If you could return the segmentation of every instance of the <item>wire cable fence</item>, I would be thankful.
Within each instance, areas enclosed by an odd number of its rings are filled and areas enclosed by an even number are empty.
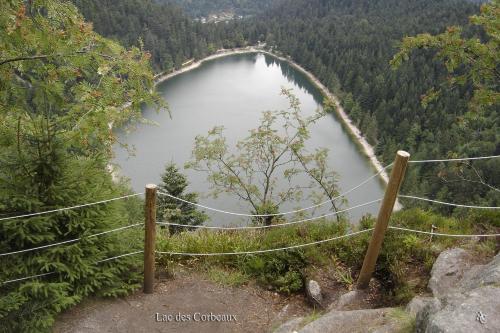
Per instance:
[[[290,246],[271,249],[256,250],[250,251],[225,252],[205,253],[175,252],[177,251],[155,251],[155,253],[160,254],[184,256],[216,256],[239,255],[250,255],[267,253],[307,247],[337,240],[351,237],[373,231],[374,228],[370,228],[354,232],[318,241],[303,244],[299,244]],[[430,232],[395,226],[388,226],[389,229],[427,235],[460,238],[492,237],[500,237],[500,233],[492,234],[450,234],[446,233]],[[57,273],[55,272],[48,272],[26,277],[0,282],[0,285],[41,277]],[[129,256],[140,254],[145,251],[141,250],[108,258],[95,262],[95,264],[110,261]],[[220,227],[213,227],[216,229],[224,229]],[[187,225],[181,225],[187,227]]]
[[[344,235],[338,236],[331,238],[308,243],[295,245],[290,246],[271,249],[257,250],[250,251],[228,252],[206,253],[190,253],[167,251],[155,251],[156,253],[161,254],[177,255],[190,256],[202,256],[235,255],[246,255],[259,254],[279,251],[283,251],[293,249],[301,248],[324,243],[345,238],[353,237],[354,236],[372,231],[373,227],[369,229],[367,229],[350,233]]]
[[[390,229],[421,234],[425,234],[433,236],[453,237],[458,238],[467,238],[486,237],[499,237],[500,233],[490,234],[453,234],[432,232],[417,230],[402,227],[394,226],[389,226],[388,228]]]
[[[500,209],[500,207],[496,206],[486,206],[468,205],[453,203],[440,201],[438,200],[431,199],[408,195],[398,195],[399,198],[405,198],[423,201],[440,204],[442,205],[458,207],[466,208],[481,209]]]
[[[1,282],[0,281],[0,285],[5,285],[10,283],[22,281],[35,278],[42,277],[49,275],[55,274],[58,272],[46,272],[48,273],[44,273],[25,277],[21,278],[14,279]],[[93,264],[97,264],[109,261],[115,260],[121,258],[138,254],[144,252],[142,249],[141,251],[137,251],[112,257],[97,261]]]
[[[249,255],[266,253],[279,251],[283,251],[311,246],[325,243],[354,236],[373,231],[375,228],[370,228],[354,232],[318,241],[303,244],[293,245],[292,246],[269,249],[248,251],[228,252],[202,253],[179,252],[171,251],[154,251],[159,254],[175,255],[186,256],[214,256],[237,255]],[[475,235],[453,234],[430,232],[423,231],[400,227],[391,226],[387,227],[390,229],[429,235],[451,237],[464,238],[487,237],[499,237],[500,234],[479,234]]]
[[[297,224],[308,222],[321,219],[327,217],[333,216],[350,211],[355,209],[373,204],[382,201],[382,199],[377,199],[372,201],[371,201],[351,207],[346,209],[325,214],[315,217],[308,218],[300,220],[283,223],[266,225],[251,226],[228,227],[224,226],[220,227],[216,226],[194,225],[190,225],[174,223],[166,222],[156,222],[157,224],[162,225],[180,226],[184,227],[195,228],[209,229],[230,230],[255,229],[263,229],[279,227],[287,226]]]
[[[272,249],[260,249],[249,251],[221,252],[211,253],[194,253],[170,251],[162,251],[154,250],[153,254],[160,254],[190,256],[201,256],[252,255],[301,248],[348,238],[373,231],[377,228],[370,228],[322,240]],[[248,214],[226,211],[188,201],[166,193],[157,191],[159,195],[167,196],[176,200],[202,208],[230,215],[252,217],[263,217],[280,216],[297,213],[316,208],[340,198],[358,189],[395,164],[392,163],[354,187],[330,200],[308,207],[282,213],[266,214]],[[314,217],[278,224],[255,226],[220,227],[216,226],[197,226],[166,222],[158,222],[153,220],[153,224],[184,227],[189,228],[223,230],[266,229],[270,228],[287,226],[312,221],[346,212],[358,208],[382,201],[382,199],[377,199],[342,210]],[[76,242],[81,240],[111,233],[143,225],[138,223],[82,237],[26,249],[13,251],[0,254],[0,257],[10,256]],[[0,221],[4,221],[36,216],[91,206],[142,195],[145,193],[132,194],[110,199],[68,207],[45,211],[0,218]],[[392,230],[437,236],[461,238],[486,237],[500,237],[499,233],[489,234],[465,235],[430,232],[395,226],[387,226]],[[499,209],[499,207],[468,205],[446,202],[409,195],[399,195],[396,197],[424,201],[444,205],[476,209]],[[500,157],[500,155],[447,159],[407,161],[409,163],[425,163],[491,159]],[[46,272],[41,274],[0,282],[0,285],[56,274],[56,272]],[[144,249],[97,261],[95,264],[106,262],[129,256],[145,253]]]
[[[451,162],[464,161],[477,160],[492,159],[499,158],[500,156],[500,155],[490,155],[490,156],[470,157],[459,158],[441,159],[418,160],[411,160],[407,163],[426,163],[445,162]]]
[[[145,225],[142,223],[135,224],[129,225],[122,227],[86,236],[65,241],[50,244],[36,247],[32,248],[9,252],[3,253],[0,254],[0,257],[5,256],[24,253],[48,248],[53,247],[60,245],[72,243],[77,242],[83,239],[93,238],[99,236],[135,227]]]
[[[133,194],[127,195],[109,199],[99,201],[90,203],[83,204],[62,208],[50,210],[19,215],[2,218],[0,218],[0,221],[3,221],[16,219],[36,216],[59,212],[63,211],[76,209],[110,202],[124,199],[137,196],[143,195],[145,193],[135,193]]]
[[[290,211],[280,213],[260,214],[252,214],[242,213],[227,211],[207,206],[189,201],[172,195],[168,193],[158,191],[158,195],[166,196],[181,202],[209,210],[225,214],[237,216],[250,217],[267,217],[280,216],[298,213],[301,212],[319,207],[344,197],[348,194],[356,190],[364,185],[381,174],[386,170],[392,166],[392,163],[382,168],[380,171],[379,171],[371,176],[352,188],[338,195],[333,198],[317,204],[308,207]]]

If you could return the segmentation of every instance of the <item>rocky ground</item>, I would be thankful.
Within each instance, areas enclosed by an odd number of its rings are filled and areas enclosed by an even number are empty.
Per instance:
[[[116,299],[91,299],[63,313],[55,323],[54,332],[88,333],[111,332],[226,332],[269,332],[291,317],[306,315],[310,309],[304,296],[287,297],[252,286],[238,287],[225,287],[210,281],[199,272],[178,272],[173,279],[165,279],[156,283],[154,294],[146,295],[140,291],[128,297]],[[210,313],[220,317],[211,317]]]
[[[382,333],[397,332],[442,333],[448,332],[463,333],[500,332],[500,252],[491,261],[483,264],[478,263],[478,259],[463,249],[457,248],[442,252],[434,264],[428,286],[430,292],[429,296],[417,296],[409,303],[404,312],[394,308],[388,308],[357,310],[350,310],[368,296],[365,292],[352,291],[342,296],[335,303],[331,304],[330,309],[325,315],[314,321],[304,325],[304,318],[295,318],[282,325],[275,333],[292,333],[333,332],[338,333],[373,332]]]
[[[368,291],[348,291],[341,286],[328,281],[329,272],[315,276],[317,283],[308,281],[309,301],[303,296],[286,297],[251,285],[243,287],[225,287],[210,281],[200,273],[189,271],[180,272],[172,279],[160,281],[156,286],[154,294],[146,295],[141,292],[119,300],[90,300],[62,314],[58,319],[54,328],[55,332],[243,332],[307,333],[320,332],[350,333],[373,332],[377,333],[404,332],[432,333],[451,332],[500,332],[500,253],[484,264],[464,249],[456,248],[442,252],[434,264],[428,286],[429,294],[415,297],[404,309],[384,307],[377,299],[377,284],[373,280]],[[318,315],[311,304],[315,304],[323,315]]]

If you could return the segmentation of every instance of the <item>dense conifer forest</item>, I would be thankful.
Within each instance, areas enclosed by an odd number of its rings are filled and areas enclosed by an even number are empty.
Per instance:
[[[243,36],[238,29],[234,30],[233,26],[222,24],[218,25],[212,24],[204,25],[189,18],[178,6],[159,4],[151,0],[108,0],[104,1],[92,0],[74,0],[73,2],[80,10],[87,20],[92,22],[96,31],[105,36],[116,39],[126,46],[138,46],[142,43],[145,50],[151,52],[153,68],[157,71],[168,71],[175,68],[180,68],[183,62],[191,58],[200,59],[212,53],[221,48],[230,48],[244,46]]]
[[[468,23],[468,17],[478,12],[480,6],[467,1],[446,0],[442,1],[385,0],[377,1],[314,1],[287,1],[249,25],[247,38],[252,42],[265,36],[265,41],[309,70],[342,99],[344,107],[372,145],[385,165],[391,163],[396,149],[407,149],[414,159],[428,159],[441,157],[493,155],[500,153],[499,118],[499,105],[495,104],[479,112],[469,112],[470,82],[462,86],[456,84],[449,88],[445,83],[448,73],[442,62],[434,58],[436,51],[423,49],[413,52],[411,60],[397,69],[391,67],[390,62],[398,49],[398,45],[403,37],[424,33],[436,34],[442,32],[449,26],[465,26],[463,35],[486,39],[484,32]],[[458,182],[454,180],[465,178],[474,182],[482,180],[497,187],[500,182],[499,160],[474,163],[477,168],[466,165],[456,165],[445,169],[444,165],[428,168],[411,167],[403,191],[454,201],[499,204],[500,197],[498,191],[487,186],[479,187],[474,183]],[[423,106],[422,100],[431,88],[442,86],[442,98]],[[498,76],[494,87],[498,92]],[[475,173],[480,169],[480,177]]]
[[[310,71],[333,92],[341,98],[343,106],[367,139],[375,148],[378,156],[384,164],[390,164],[397,149],[406,149],[417,159],[461,156],[494,155],[500,152],[498,104],[491,106],[479,113],[467,112],[471,93],[470,84],[449,86],[445,84],[448,73],[442,62],[434,58],[435,50],[416,50],[408,62],[396,69],[390,64],[403,37],[423,33],[438,34],[450,26],[464,26],[464,35],[486,39],[484,31],[468,22],[468,17],[480,11],[477,3],[462,0],[422,1],[407,0],[351,1],[290,0],[275,2],[271,10],[262,10],[256,17],[227,23],[207,24],[192,21],[176,6],[156,4],[148,0],[106,1],[74,0],[88,20],[94,22],[96,30],[106,36],[118,39],[126,45],[137,45],[139,37],[153,56],[152,60],[156,70],[168,70],[191,58],[198,59],[214,52],[218,49],[254,45],[259,41],[266,43],[268,48],[287,56]],[[455,200],[466,203],[499,204],[500,200],[499,192],[486,186],[475,186],[475,182],[482,182],[498,186],[500,182],[499,160],[479,161],[471,165],[436,166],[422,168],[415,166],[410,170],[404,186],[404,191],[444,200]],[[442,91],[441,98],[426,104],[423,98],[430,90],[440,87]],[[466,178],[466,183],[455,180]],[[417,203],[407,202],[411,207]]]
[[[174,4],[180,6],[189,15],[196,18],[199,17],[205,17],[211,14],[218,14],[222,12],[230,12],[236,15],[245,17],[259,14],[274,7],[280,0],[159,0],[156,2],[163,3]]]

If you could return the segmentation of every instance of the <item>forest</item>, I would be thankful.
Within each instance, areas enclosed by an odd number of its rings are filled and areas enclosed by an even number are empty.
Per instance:
[[[234,30],[232,25],[219,25],[211,24],[203,25],[190,19],[179,6],[159,4],[152,0],[76,0],[71,1],[76,5],[87,20],[93,23],[95,31],[109,38],[114,38],[126,46],[138,46],[142,44],[145,50],[149,51],[152,56],[152,64],[155,71],[169,71],[175,68],[179,68],[183,62],[191,58],[200,59],[222,48],[230,48],[244,46],[243,36],[238,29]]]
[[[391,163],[396,150],[403,149],[409,151],[414,159],[430,159],[444,157],[494,155],[500,153],[499,120],[499,104],[493,105],[478,113],[469,112],[470,84],[448,86],[444,84],[448,75],[445,66],[435,58],[435,50],[416,50],[409,61],[395,70],[389,63],[398,50],[398,44],[403,37],[425,32],[435,34],[443,31],[446,27],[455,25],[466,26],[464,35],[485,38],[483,31],[468,23],[468,17],[478,11],[478,5],[465,1],[390,1],[290,1],[267,13],[250,25],[254,29],[248,32],[247,38],[254,40],[264,36],[268,45],[287,55],[313,73],[332,91],[342,99],[343,106],[371,144],[384,164]],[[446,169],[444,165],[429,168],[411,167],[402,191],[429,196],[447,201],[498,205],[500,198],[497,190],[471,183],[455,182],[463,177],[473,182],[481,180],[498,187],[500,172],[498,160],[474,163],[475,169],[468,165],[456,165]],[[430,89],[442,85],[442,97],[424,106],[421,99]],[[495,84],[498,92],[498,77]]]
[[[445,83],[449,74],[442,62],[436,59],[434,50],[416,50],[409,61],[396,68],[390,64],[403,37],[424,33],[437,34],[452,26],[464,26],[464,36],[486,39],[484,31],[468,22],[468,18],[479,11],[478,3],[464,0],[424,1],[403,0],[357,1],[288,0],[274,3],[271,9],[261,11],[256,17],[223,24],[202,24],[191,20],[176,6],[156,4],[148,0],[107,1],[73,0],[88,20],[93,22],[97,32],[128,45],[137,45],[139,38],[144,44],[144,49],[152,53],[153,66],[158,72],[178,68],[185,61],[192,58],[198,59],[222,48],[230,48],[266,42],[268,48],[287,56],[313,73],[326,86],[341,99],[344,107],[369,142],[373,145],[380,160],[386,165],[391,163],[397,149],[407,149],[415,159],[430,159],[443,157],[493,155],[500,153],[499,120],[498,103],[477,113],[468,112],[471,89],[470,83],[449,85]],[[487,160],[471,164],[439,165],[432,167],[412,167],[403,186],[404,191],[448,201],[496,205],[500,204],[500,192],[487,186],[476,186],[478,181],[498,187],[500,180],[499,160]],[[441,89],[440,99],[426,103],[425,95],[437,88]],[[407,206],[422,206],[408,200]],[[452,208],[445,208],[444,212],[450,213]],[[495,84],[498,90],[498,79]]]
[[[159,0],[158,3],[174,4],[179,6],[189,15],[193,17],[205,17],[211,14],[216,14],[222,12],[232,12],[237,15],[246,17],[256,15],[266,10],[273,8],[280,0]]]

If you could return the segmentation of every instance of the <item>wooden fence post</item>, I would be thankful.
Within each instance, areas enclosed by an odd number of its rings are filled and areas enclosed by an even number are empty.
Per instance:
[[[154,286],[155,264],[155,247],[156,225],[156,198],[157,186],[153,184],[147,184],[145,190],[145,233],[144,256],[144,293],[150,294],[153,293]]]
[[[392,214],[397,197],[399,189],[403,180],[410,154],[400,150],[397,153],[390,176],[389,180],[379,212],[376,224],[368,248],[359,277],[358,276],[357,287],[359,289],[365,289],[368,287],[382,244],[388,225],[391,214]]]

